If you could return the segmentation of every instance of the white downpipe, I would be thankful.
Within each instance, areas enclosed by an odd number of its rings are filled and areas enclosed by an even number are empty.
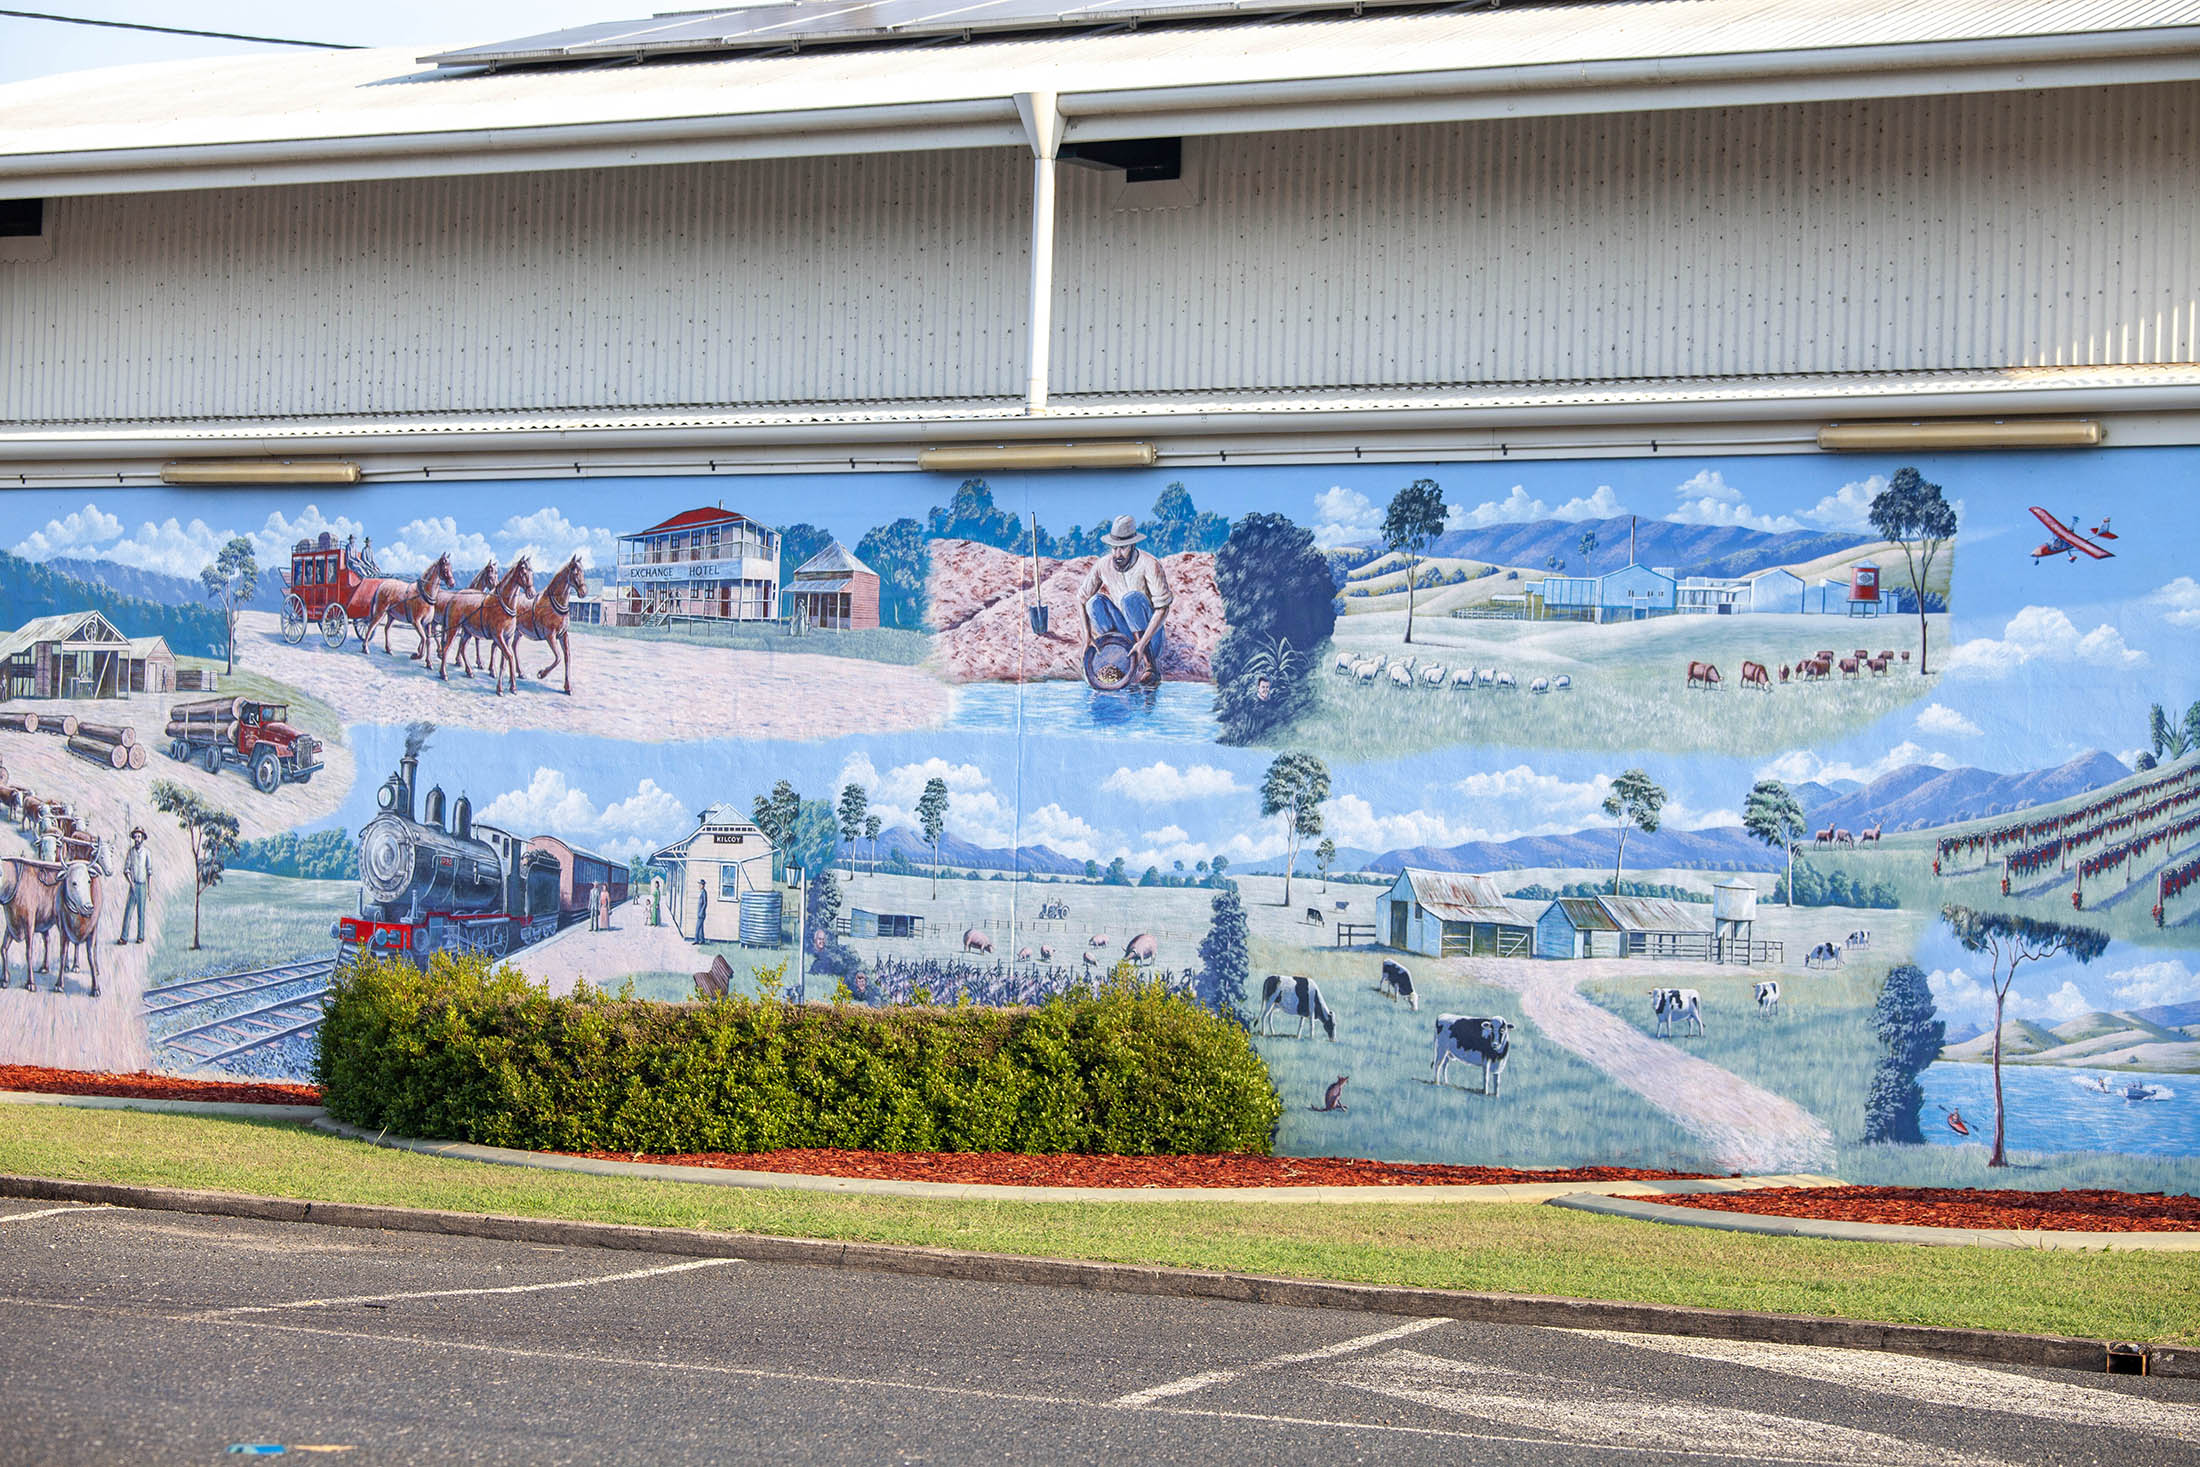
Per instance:
[[[1047,412],[1056,211],[1057,155],[1062,133],[1062,118],[1054,92],[1018,93],[1015,100],[1034,154],[1030,257],[1029,328],[1025,398],[1027,416],[1039,416]]]
[[[1030,332],[1026,389],[1026,412],[1033,416],[1046,412],[1051,336],[1057,161],[1051,156],[1034,158],[1034,178],[1029,311]]]

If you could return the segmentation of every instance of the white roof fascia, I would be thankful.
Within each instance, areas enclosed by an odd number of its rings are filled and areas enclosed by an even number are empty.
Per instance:
[[[2200,25],[2147,29],[1430,71],[1402,71],[1144,89],[1061,91],[1057,100],[1067,142],[1148,136],[1301,130],[1517,117],[2200,80]],[[504,128],[435,130],[0,155],[0,185],[10,192],[60,196],[684,163],[932,149],[1032,146],[1012,89],[997,96],[883,105],[650,118]],[[1075,67],[1064,64],[1057,75],[1074,82]]]
[[[1778,51],[1097,92],[1064,92],[1058,99],[1067,142],[1150,136],[1281,131],[1564,115],[2156,83],[2200,79],[2200,26],[2150,30]]]

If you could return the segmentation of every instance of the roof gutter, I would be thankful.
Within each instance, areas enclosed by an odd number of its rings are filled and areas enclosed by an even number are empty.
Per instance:
[[[1061,93],[1067,141],[1145,136],[1299,130],[1535,116],[2165,82],[2200,78],[2200,25],[2060,35],[1471,69]],[[0,156],[0,183],[50,196],[258,186],[365,179],[656,165],[754,158],[1028,145],[1010,90],[997,97],[748,115],[714,115],[615,122]]]

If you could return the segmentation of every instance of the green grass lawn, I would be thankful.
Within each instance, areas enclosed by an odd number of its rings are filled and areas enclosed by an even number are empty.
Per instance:
[[[102,1110],[21,1108],[0,1133],[0,1172],[349,1202],[943,1247],[1379,1283],[1704,1306],[2171,1343],[2200,1342],[2200,1254],[2102,1254],[1840,1243],[1672,1228],[1531,1205],[1210,1203],[1012,1203],[841,1196],[577,1176],[446,1160],[340,1140],[296,1126]]]

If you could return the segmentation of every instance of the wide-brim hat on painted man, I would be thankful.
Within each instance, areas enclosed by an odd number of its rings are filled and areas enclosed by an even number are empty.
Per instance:
[[[1125,513],[1115,518],[1110,532],[1102,536],[1104,543],[1119,548],[1134,545],[1141,542],[1144,537],[1137,529],[1134,517]]]

